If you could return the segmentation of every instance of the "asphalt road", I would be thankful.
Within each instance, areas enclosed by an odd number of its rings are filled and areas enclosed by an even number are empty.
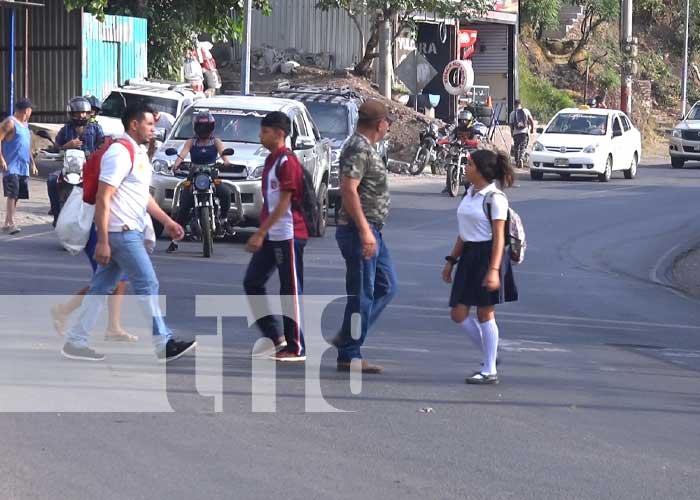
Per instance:
[[[394,185],[392,215],[385,232],[400,277],[400,292],[368,339],[365,356],[386,366],[386,374],[364,378],[361,395],[352,393],[347,376],[335,373],[333,351],[324,353],[320,382],[327,402],[347,413],[305,413],[303,367],[278,366],[277,413],[251,412],[251,364],[245,355],[258,335],[241,319],[224,320],[223,411],[217,414],[211,400],[197,393],[194,356],[171,365],[167,374],[168,400],[175,412],[93,413],[0,413],[0,499],[264,499],[394,498],[409,499],[697,499],[700,486],[700,306],[667,285],[668,269],[674,256],[700,235],[700,220],[697,216],[700,170],[645,165],[636,180],[626,181],[618,173],[608,185],[589,180],[531,182],[523,177],[508,195],[526,224],[529,244],[526,262],[515,270],[522,300],[498,309],[501,338],[501,386],[466,386],[463,379],[477,369],[480,358],[467,339],[447,318],[448,287],[439,280],[444,256],[456,237],[455,200],[440,196],[441,180]],[[184,244],[179,255],[165,255],[163,240],[154,259],[167,300],[168,321],[180,335],[214,335],[215,320],[195,317],[194,295],[239,294],[248,257],[240,241],[216,245],[214,259],[202,260],[194,243]],[[84,257],[71,257],[59,249],[48,228],[35,226],[13,240],[0,235],[0,294],[67,294],[87,281],[89,273]],[[17,298],[4,297],[1,321],[14,354],[32,366],[65,366],[58,353],[61,343],[47,325],[30,347],[21,347],[21,325],[46,316],[46,300],[30,296],[21,304],[33,313],[17,313]],[[325,239],[311,241],[306,252],[306,293],[340,295],[344,292],[342,263],[330,228]],[[47,389],[31,382],[21,383],[6,374],[0,381],[0,405]],[[324,335],[331,338],[339,323],[342,300],[329,307],[323,317]],[[43,373],[48,390],[34,400],[38,409],[69,380]],[[82,382],[89,383],[89,371],[82,374]],[[97,346],[109,350],[95,334]],[[128,345],[112,356],[128,353]]]

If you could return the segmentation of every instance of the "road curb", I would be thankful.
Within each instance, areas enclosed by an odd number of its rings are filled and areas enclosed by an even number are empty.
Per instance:
[[[678,244],[667,251],[657,262],[650,272],[650,280],[655,283],[671,290],[687,299],[700,302],[699,297],[689,293],[678,285],[673,272],[678,263],[695,251],[700,250],[700,237]]]

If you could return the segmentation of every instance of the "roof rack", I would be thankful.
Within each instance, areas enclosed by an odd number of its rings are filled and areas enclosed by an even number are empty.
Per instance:
[[[194,91],[189,83],[185,82],[175,82],[173,81],[141,78],[126,79],[124,86],[131,86],[147,88],[156,88],[162,90],[190,90]]]
[[[355,98],[362,99],[361,95],[350,87],[346,86],[340,88],[324,87],[319,87],[307,85],[292,85],[287,82],[283,82],[278,85],[277,89],[272,91],[271,94],[280,93],[313,94],[319,94],[349,98]]]

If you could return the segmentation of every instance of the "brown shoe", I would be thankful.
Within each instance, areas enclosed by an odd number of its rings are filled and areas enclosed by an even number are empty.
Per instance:
[[[384,368],[380,365],[374,365],[363,359],[361,365],[362,373],[373,374],[379,374],[383,372]],[[338,361],[337,366],[337,371],[342,372],[349,372],[351,369],[351,362],[346,362]]]

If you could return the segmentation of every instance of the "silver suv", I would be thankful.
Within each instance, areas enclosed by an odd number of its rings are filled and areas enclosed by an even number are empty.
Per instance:
[[[330,207],[334,207],[336,223],[340,206],[340,184],[339,159],[343,146],[354,132],[357,124],[359,108],[364,100],[362,96],[348,87],[338,88],[326,88],[307,86],[292,86],[282,84],[272,95],[296,100],[303,103],[308,109],[313,119],[318,126],[322,137],[330,141],[332,158],[329,189],[329,201]],[[388,144],[386,140],[382,140],[376,146],[386,165],[388,164]]]
[[[673,168],[683,168],[685,161],[700,161],[700,101],[695,103],[688,113],[679,124],[676,125],[672,131],[669,147],[669,153],[671,157],[671,163]]]
[[[151,193],[161,208],[169,214],[175,213],[179,205],[179,193],[182,181],[186,178],[189,158],[185,159],[176,177],[171,170],[174,159],[164,153],[167,148],[182,149],[185,141],[193,137],[193,117],[199,112],[205,110],[210,112],[216,120],[215,135],[223,142],[225,147],[234,149],[230,167],[219,169],[219,178],[228,185],[232,194],[232,202],[228,217],[230,226],[239,228],[259,226],[263,203],[261,185],[263,166],[269,152],[259,144],[260,121],[268,112],[281,111],[288,115],[292,123],[292,130],[288,145],[294,152],[305,169],[312,174],[321,210],[318,234],[323,235],[325,231],[328,205],[328,185],[330,176],[331,150],[329,142],[322,140],[319,132],[304,104],[293,100],[258,96],[217,96],[200,100],[184,112],[176,121],[170,134],[154,156],[153,165],[155,171],[151,183]]]

